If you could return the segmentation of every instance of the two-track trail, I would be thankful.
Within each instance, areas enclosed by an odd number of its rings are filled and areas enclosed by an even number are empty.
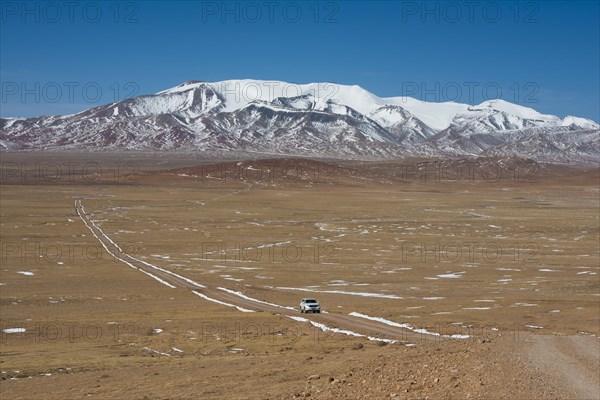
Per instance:
[[[251,298],[235,291],[217,287],[211,287],[169,270],[139,259],[128,254],[101,229],[90,217],[86,211],[81,200],[75,200],[75,206],[76,212],[86,226],[109,254],[128,266],[137,270],[151,277],[171,289],[184,288],[203,299],[231,307],[243,312],[251,312],[262,311],[290,317],[300,322],[307,322],[326,331],[338,332],[353,336],[385,341],[401,341],[417,335],[403,328],[388,325],[380,322],[334,312],[306,315],[295,309]]]

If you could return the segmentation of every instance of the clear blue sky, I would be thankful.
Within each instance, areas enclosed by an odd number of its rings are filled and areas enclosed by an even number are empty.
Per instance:
[[[504,99],[560,116],[569,114],[600,120],[600,10],[598,1],[578,2],[539,1],[527,2],[405,1],[391,2],[291,2],[280,0],[248,2],[201,1],[197,2],[77,2],[70,8],[63,2],[39,2],[3,1],[0,28],[0,67],[2,86],[1,116],[32,116],[44,114],[66,114],[136,94],[150,94],[193,79],[211,81],[242,78],[289,81],[297,83],[330,82],[359,85],[380,96],[410,95],[423,100],[451,100],[477,104],[501,91]]]

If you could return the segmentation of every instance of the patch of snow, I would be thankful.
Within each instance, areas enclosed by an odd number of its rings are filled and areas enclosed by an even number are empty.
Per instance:
[[[26,328],[6,328],[8,329],[3,329],[3,332],[6,333],[21,333],[26,332]]]
[[[211,298],[205,295],[194,290],[191,292],[202,298],[209,301],[222,305],[229,307],[235,308],[239,311],[244,312],[254,312],[256,311],[247,309],[228,303],[223,302],[216,299]]]
[[[435,275],[440,278],[448,278],[452,279],[461,278],[463,277],[465,272],[464,271],[462,272],[454,273],[450,273],[438,275]]]
[[[455,334],[451,335],[443,335],[439,333],[427,331],[426,329],[416,328],[413,327],[408,324],[399,323],[382,318],[378,317],[374,317],[364,314],[356,312],[351,312],[349,315],[382,323],[391,326],[409,330],[418,333],[436,336],[447,338],[456,339],[467,339],[471,337],[468,335]]]
[[[513,307],[519,306],[526,307],[533,307],[538,306],[537,304],[527,303],[514,303],[514,304],[510,306]]]
[[[216,288],[218,289],[226,292],[248,300],[263,304],[269,305],[274,307],[292,310],[296,310],[295,309],[294,307],[286,306],[282,306],[277,304],[271,303],[253,298],[246,295],[240,292],[221,287]]]
[[[525,325],[525,327],[532,329],[543,329],[543,327],[541,326],[529,325]]]
[[[350,336],[359,337],[364,337],[372,341],[378,341],[388,343],[397,343],[396,340],[374,337],[365,335],[351,331],[336,328],[332,328],[324,324],[313,321],[306,318],[295,316],[291,316],[287,315],[287,317],[296,321],[301,322],[307,322],[325,332],[329,331],[330,332],[338,333]]]

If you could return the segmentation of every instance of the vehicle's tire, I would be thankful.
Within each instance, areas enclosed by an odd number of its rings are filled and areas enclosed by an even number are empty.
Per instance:
[[[304,310],[302,309],[299,310],[301,311],[299,312],[304,313]]]

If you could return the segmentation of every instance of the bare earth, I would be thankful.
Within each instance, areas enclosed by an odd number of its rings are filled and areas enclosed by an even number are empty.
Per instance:
[[[535,165],[522,160],[482,159],[472,163],[413,160],[393,162],[346,162],[282,159],[220,161],[181,157],[63,154],[3,154],[1,187],[0,350],[1,399],[57,398],[240,399],[338,398],[357,399],[500,399],[600,399],[600,332],[599,169]],[[323,313],[302,315],[297,309],[301,297],[318,297]]]

